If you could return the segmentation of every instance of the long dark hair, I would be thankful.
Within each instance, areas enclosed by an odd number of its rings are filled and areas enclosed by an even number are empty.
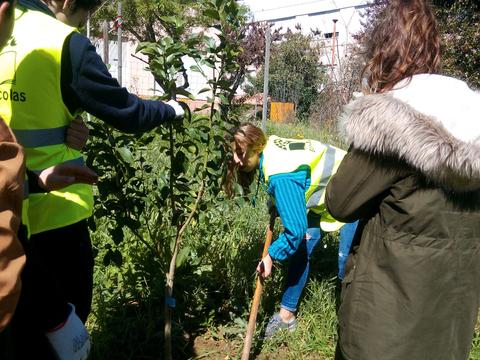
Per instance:
[[[266,144],[267,140],[266,136],[260,128],[250,123],[246,122],[230,130],[228,135],[230,143],[235,143],[236,147],[241,149],[243,152],[252,151],[259,153],[263,150]],[[235,182],[242,186],[244,193],[248,193],[249,188],[255,176],[255,171],[248,172],[239,171],[232,158],[228,161],[227,172],[224,183],[224,186],[227,196],[232,197],[234,193],[233,187]]]
[[[404,79],[411,78],[414,74],[427,73],[438,73],[440,65],[440,39],[434,14],[428,0],[391,0],[388,6],[380,13],[378,23],[373,30],[366,43],[366,56],[368,60],[363,72],[367,79],[369,88],[367,91],[381,93],[391,90],[395,84]]]

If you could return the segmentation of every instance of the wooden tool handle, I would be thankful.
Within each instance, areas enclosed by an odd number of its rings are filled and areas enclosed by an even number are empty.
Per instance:
[[[249,356],[256,325],[256,320],[259,307],[260,303],[261,296],[263,289],[263,280],[259,275],[257,278],[255,291],[253,299],[250,313],[249,318],[241,360],[248,360]],[[266,238],[262,254],[262,258],[266,256],[273,237],[273,230],[276,216],[275,213],[271,213],[270,220],[267,229]]]

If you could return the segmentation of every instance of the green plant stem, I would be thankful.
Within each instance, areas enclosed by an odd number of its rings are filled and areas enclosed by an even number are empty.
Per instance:
[[[183,239],[183,235],[187,228],[190,224],[197,210],[205,190],[207,167],[208,158],[209,154],[207,145],[205,157],[202,165],[203,173],[200,185],[194,205],[186,220],[178,231],[176,237],[174,249],[170,263],[169,270],[166,276],[165,299],[171,298],[173,293],[173,289],[176,266],[176,261]],[[166,360],[172,360],[172,346],[171,341],[172,319],[172,309],[165,300],[165,315],[164,338],[165,342],[164,349],[164,355]],[[210,129],[212,129],[214,104],[212,101],[210,117]],[[213,96],[215,96],[216,90],[216,86],[214,85],[212,90]],[[170,145],[172,146],[173,142],[173,136],[171,136],[171,141]]]
[[[174,187],[173,171],[174,157],[174,149],[173,128],[173,124],[169,124],[169,138],[170,160],[170,175],[169,184],[171,203],[172,217],[172,221],[175,214],[176,210]]]
[[[183,239],[183,234],[191,222],[197,210],[204,193],[205,187],[205,182],[203,179],[194,204],[194,205],[187,219],[177,233],[174,249],[170,263],[169,270],[166,277],[165,298],[167,299],[172,297],[177,256]],[[171,333],[172,325],[172,309],[165,300],[165,326],[164,331],[165,345],[164,354],[166,360],[172,360],[172,354]]]
[[[164,354],[166,360],[172,360],[172,343],[171,339],[172,319],[172,308],[168,305],[167,300],[172,297],[175,266],[177,254],[178,255],[180,239],[177,232],[174,249],[171,260],[169,270],[166,276],[165,297],[165,313],[164,336]],[[169,124],[169,129],[170,163],[170,176],[169,183],[171,203],[172,219],[172,226],[173,222],[176,210],[175,202],[173,173],[174,157],[173,125]]]

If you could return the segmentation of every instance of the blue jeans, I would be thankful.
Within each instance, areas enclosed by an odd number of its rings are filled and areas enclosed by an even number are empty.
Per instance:
[[[308,279],[309,273],[310,258],[313,251],[320,241],[322,236],[321,228],[317,227],[308,227],[306,235],[295,254],[290,258],[287,279],[286,289],[282,297],[281,304],[282,308],[292,312],[296,312],[298,303],[306,283]],[[343,226],[340,232],[340,245],[342,249],[348,247],[347,256],[358,223],[351,223]],[[343,275],[346,258],[339,259],[339,278],[341,270]]]
[[[343,226],[340,230],[339,244],[338,259],[338,279],[343,280],[345,270],[345,266],[349,253],[354,236],[358,225],[358,221],[352,223],[348,223]]]

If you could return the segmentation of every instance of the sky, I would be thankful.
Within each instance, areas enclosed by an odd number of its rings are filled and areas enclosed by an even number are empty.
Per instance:
[[[252,12],[256,12],[260,11],[281,8],[286,8],[301,5],[320,2],[321,0],[264,0],[258,1],[260,0],[240,0],[245,4],[249,6]]]

